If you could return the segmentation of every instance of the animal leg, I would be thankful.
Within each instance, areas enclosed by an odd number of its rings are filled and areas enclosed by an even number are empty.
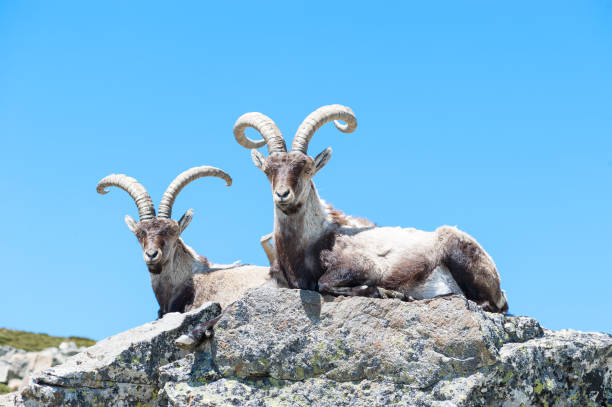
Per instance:
[[[223,313],[218,316],[208,321],[201,323],[197,325],[190,331],[186,334],[182,335],[174,341],[175,345],[180,348],[186,350],[192,350],[196,347],[206,339],[212,337],[214,333],[213,328],[219,320],[223,314]]]
[[[271,266],[274,263],[275,259],[275,250],[271,243],[271,242],[273,238],[273,233],[269,234],[261,237],[260,242],[265,252]]]
[[[342,270],[328,270],[318,281],[319,291],[324,294],[352,296],[360,296],[378,298],[394,298],[405,299],[402,293],[367,284],[369,277],[366,273],[361,273]]]
[[[495,264],[492,259],[474,238],[454,227],[444,226],[436,230],[441,261],[449,270],[457,283],[468,299],[475,301],[487,311],[505,313],[508,309],[506,297],[500,286],[500,279]]]

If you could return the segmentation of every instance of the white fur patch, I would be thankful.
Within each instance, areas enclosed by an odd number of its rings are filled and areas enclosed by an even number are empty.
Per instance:
[[[443,295],[452,294],[464,294],[453,278],[449,270],[443,266],[438,266],[430,275],[426,280],[416,286],[410,287],[406,290],[406,294],[416,299],[423,299],[432,298]]]
[[[503,307],[507,304],[507,300],[506,295],[504,290],[501,290],[501,295],[496,304],[499,309],[505,308]]]

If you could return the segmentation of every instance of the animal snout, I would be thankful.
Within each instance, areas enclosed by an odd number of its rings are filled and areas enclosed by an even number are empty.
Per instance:
[[[145,252],[145,253],[147,260],[151,260],[155,259],[158,255],[159,254],[159,250],[155,249],[147,249]]]
[[[276,196],[282,200],[287,198],[290,194],[290,192],[289,188],[283,185],[278,187],[275,192]]]

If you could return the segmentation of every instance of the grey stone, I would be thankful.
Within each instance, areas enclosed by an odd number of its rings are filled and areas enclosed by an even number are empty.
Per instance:
[[[0,383],[7,383],[9,379],[8,377],[9,371],[9,366],[4,364],[0,364]]]
[[[3,359],[8,355],[10,355],[14,353],[19,350],[7,345],[1,345],[0,348],[0,358]]]
[[[21,394],[26,406],[78,406],[97,405],[130,406],[139,403],[150,403],[157,397],[158,367],[185,356],[185,352],[173,346],[171,341],[202,320],[212,319],[220,313],[220,305],[209,302],[197,310],[185,314],[173,313],[167,314],[161,319],[102,340],[85,351],[69,358],[64,364],[46,370],[33,378]]]
[[[76,354],[86,349],[86,347],[79,347],[73,342],[63,342],[58,348],[52,347],[37,351],[28,352],[8,346],[4,346],[0,347],[0,383],[9,383],[9,388],[14,388],[16,384],[21,383],[23,384],[28,383],[30,377],[50,367],[64,363],[68,357]]]
[[[487,406],[604,406],[612,404],[612,338],[609,334],[543,330],[535,319],[487,313],[458,295],[413,302],[356,297],[326,298],[315,292],[263,287],[248,291],[243,298],[228,308],[215,328],[215,335],[192,353],[185,353],[173,345],[173,340],[199,321],[216,317],[220,307],[209,304],[187,314],[170,314],[159,321],[136,328],[105,340],[61,365],[47,370],[32,379],[26,389],[9,400],[0,398],[0,405],[53,406],[133,405],[170,406],[381,406],[388,405],[450,407]]]
[[[218,323],[213,341],[194,354],[161,369],[162,398],[171,406],[204,405],[355,406],[399,405],[430,406],[525,405],[549,405],[567,398],[566,405],[584,406],[593,401],[609,400],[612,342],[610,335],[544,331],[534,319],[522,317],[508,317],[484,312],[474,304],[456,296],[410,303],[362,298],[341,298],[326,302],[317,293],[282,290],[276,292],[261,289],[249,293]],[[566,370],[570,363],[581,363],[583,373],[571,385],[561,385],[576,369]],[[558,370],[555,382],[546,381],[543,371]],[[549,359],[534,357],[540,352],[547,354]],[[600,373],[608,374],[602,382]]]
[[[3,394],[5,395],[0,395],[0,407],[24,406],[25,404],[20,394],[19,393],[13,392],[14,393]]]

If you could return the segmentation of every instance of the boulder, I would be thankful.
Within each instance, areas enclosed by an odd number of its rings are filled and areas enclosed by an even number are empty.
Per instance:
[[[210,303],[197,310],[183,314],[169,314],[160,320],[104,340],[61,365],[47,370],[35,377],[20,394],[0,398],[0,405],[54,406],[135,405],[168,406],[312,406],[379,406],[390,405],[455,407],[464,406],[604,406],[612,404],[612,336],[607,334],[545,330],[533,318],[509,317],[485,312],[459,295],[412,302],[358,297],[326,298],[315,292],[263,287],[248,291],[242,299],[228,307],[215,328],[215,335],[193,352],[187,353],[175,347],[172,341],[200,321],[211,319],[219,313],[219,305]]]
[[[26,387],[17,398],[5,401],[0,398],[0,404],[36,406],[131,406],[139,403],[150,404],[156,400],[158,389],[158,368],[185,356],[185,352],[175,347],[172,341],[178,336],[186,332],[202,320],[212,319],[220,313],[220,306],[215,303],[208,303],[199,309],[185,314],[171,313],[158,320],[105,339],[84,351],[69,358],[64,364],[48,369],[32,378]]]
[[[0,346],[0,383],[6,384],[11,378],[22,378],[27,368],[26,351],[14,348],[13,347],[4,345],[5,346]]]
[[[50,367],[64,363],[70,357],[86,349],[86,347],[79,347],[73,342],[64,342],[58,347],[51,347],[38,351],[34,351],[28,352],[8,346],[0,346],[0,383],[7,384],[10,389],[14,389],[19,388],[22,383],[28,383],[30,376],[38,373]]]

